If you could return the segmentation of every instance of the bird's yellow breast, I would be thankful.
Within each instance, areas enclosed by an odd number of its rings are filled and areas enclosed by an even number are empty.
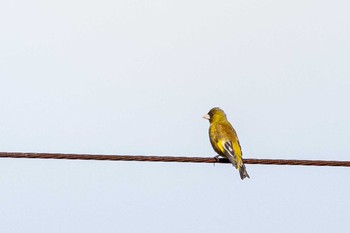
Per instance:
[[[220,155],[224,156],[224,146],[225,142],[231,142],[236,155],[236,156],[241,157],[242,154],[237,135],[234,129],[231,124],[227,121],[220,121],[216,122],[212,122],[210,125],[209,129],[209,133],[210,141],[215,151]]]

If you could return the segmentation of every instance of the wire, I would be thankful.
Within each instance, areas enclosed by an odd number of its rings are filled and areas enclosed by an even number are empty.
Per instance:
[[[230,163],[227,159],[223,158],[215,159],[217,158],[199,157],[182,157],[160,156],[151,156],[129,155],[104,155],[82,154],[74,154],[52,153],[36,153],[14,152],[0,152],[0,158],[8,158],[47,159],[57,159],[80,160],[96,160],[119,161],[137,161],[160,162],[178,162],[201,163]],[[313,160],[271,159],[255,159],[252,158],[248,159],[244,159],[244,163],[249,164],[276,165],[292,165],[315,166],[333,166],[350,167],[350,161],[335,161]]]

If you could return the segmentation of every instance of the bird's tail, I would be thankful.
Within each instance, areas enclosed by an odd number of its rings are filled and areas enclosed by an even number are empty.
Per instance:
[[[244,164],[242,164],[242,165],[238,167],[240,175],[240,176],[242,180],[247,177],[248,178],[250,178],[246,170],[246,168]]]

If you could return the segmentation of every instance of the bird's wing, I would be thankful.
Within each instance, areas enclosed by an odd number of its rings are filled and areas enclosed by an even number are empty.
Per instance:
[[[223,152],[225,155],[233,165],[233,166],[237,168],[236,156],[233,148],[232,143],[231,141],[227,141],[223,143]]]

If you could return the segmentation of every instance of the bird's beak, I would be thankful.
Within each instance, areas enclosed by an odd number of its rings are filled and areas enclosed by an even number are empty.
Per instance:
[[[209,120],[210,118],[209,114],[207,114],[202,117],[203,118]]]

